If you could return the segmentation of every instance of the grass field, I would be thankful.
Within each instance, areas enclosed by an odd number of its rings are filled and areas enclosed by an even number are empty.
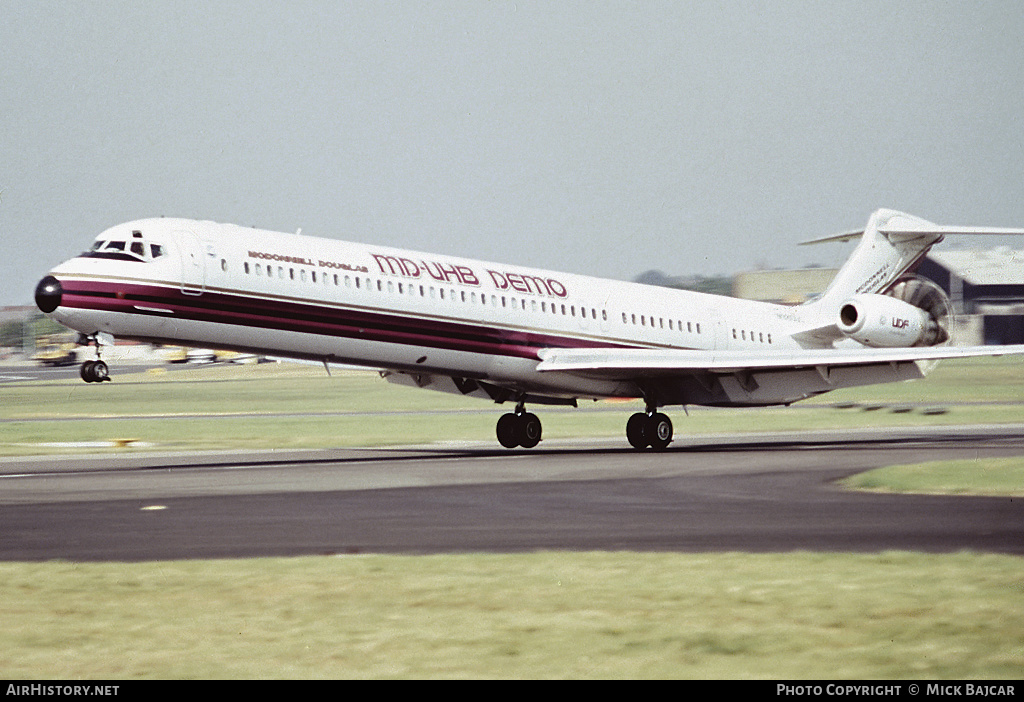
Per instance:
[[[0,674],[9,679],[354,678],[488,678],[1019,679],[1024,663],[1024,571],[1019,558],[976,554],[937,556],[894,552],[871,555],[827,554],[664,554],[543,552],[523,555],[373,556],[123,564],[0,564]]]
[[[188,450],[250,448],[306,448],[421,443],[456,440],[494,441],[494,424],[499,414],[512,408],[474,399],[392,385],[369,372],[336,372],[329,378],[322,368],[287,364],[193,368],[165,373],[120,374],[112,383],[86,384],[77,380],[17,386],[0,386],[0,456],[109,450],[99,443],[115,439],[138,439],[134,450]],[[927,380],[841,391],[787,408],[724,410],[693,409],[688,417],[678,408],[667,408],[675,420],[677,444],[690,435],[708,433],[976,423],[1024,422],[1024,365],[1015,359],[981,359],[940,365]],[[544,423],[544,438],[614,437],[625,442],[624,429],[627,415],[641,407],[640,402],[587,402],[578,409],[536,408]],[[68,448],[67,443],[100,445]],[[942,415],[924,412],[942,407]]]
[[[9,679],[354,678],[497,678],[1018,679],[1024,667],[1024,558],[983,554],[683,554],[546,552],[514,555],[377,556],[140,563],[0,563],[0,675]],[[493,439],[493,423],[503,409],[485,402],[392,386],[367,373],[326,374],[314,367],[269,365],[207,368],[119,377],[112,383],[89,385],[76,381],[0,388],[0,453],[12,455],[112,449],[52,447],[51,442],[86,442],[135,437],[157,450],[315,447]],[[927,381],[838,392],[812,405],[770,410],[674,412],[678,442],[692,433],[1024,421],[1024,364],[1011,360],[987,359],[941,365]],[[862,478],[865,489],[1021,494],[1021,461],[900,468]],[[625,419],[636,403],[600,403],[578,410],[542,410],[546,437],[622,436]],[[925,414],[921,409],[942,407],[944,414]]]
[[[1007,496],[1024,497],[1024,456],[1011,458],[929,462],[920,464],[891,466],[877,469],[849,477],[841,482],[845,486],[852,489],[886,492],[929,494]]]

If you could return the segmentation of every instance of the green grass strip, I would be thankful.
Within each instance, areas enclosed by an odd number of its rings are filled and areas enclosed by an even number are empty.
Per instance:
[[[962,553],[942,556],[894,552],[871,555],[827,554],[667,554],[542,552],[518,555],[364,556],[124,564],[0,563],[0,670],[11,679],[258,678],[731,678],[779,679],[928,678],[966,679],[1019,678],[1024,662],[1024,560],[1014,557]]]
[[[247,366],[230,365],[119,375],[112,383],[86,384],[78,380],[0,386],[0,438],[0,455],[28,455],[111,450],[103,446],[76,448],[48,445],[57,442],[82,444],[134,438],[147,450],[310,448],[407,444],[443,441],[494,441],[494,424],[500,414],[512,408],[481,400],[392,385],[370,372],[336,372],[329,378],[322,368],[292,364],[267,364]],[[689,435],[742,432],[1024,422],[1024,363],[1015,359],[975,359],[940,365],[927,380],[846,390],[787,408],[713,410],[693,410],[688,417],[678,408],[667,408],[676,425],[676,445],[684,444]],[[539,407],[545,438],[612,437],[624,442],[625,419],[643,405],[638,402],[582,402],[579,410]],[[934,405],[946,409],[941,415],[925,412]],[[830,402],[846,405],[845,409],[821,405]]]
[[[929,462],[920,464],[884,467],[850,477],[840,482],[847,488],[880,492],[955,495],[1000,496],[1011,496],[1024,497],[1024,457],[1001,458]]]

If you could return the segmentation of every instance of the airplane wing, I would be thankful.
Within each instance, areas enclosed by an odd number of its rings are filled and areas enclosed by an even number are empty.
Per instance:
[[[631,349],[600,348],[594,349],[543,349],[537,370],[544,372],[569,372],[606,377],[630,379],[689,372],[734,373],[747,371],[872,366],[947,359],[1012,355],[1024,355],[1024,345],[914,348],[871,348],[863,347],[812,349],[774,353],[743,351],[717,351],[649,348]]]

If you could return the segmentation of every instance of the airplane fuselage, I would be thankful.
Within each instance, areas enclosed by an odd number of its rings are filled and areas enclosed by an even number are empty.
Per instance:
[[[641,397],[634,383],[536,371],[540,350],[553,348],[772,349],[799,348],[786,332],[799,321],[792,308],[639,284],[207,222],[176,219],[150,219],[126,223],[100,234],[91,252],[62,264],[50,273],[60,281],[63,297],[53,319],[85,334],[105,333],[123,339],[233,349],[284,357],[369,366],[398,372],[482,380],[553,398]],[[132,254],[132,244],[146,255]]]

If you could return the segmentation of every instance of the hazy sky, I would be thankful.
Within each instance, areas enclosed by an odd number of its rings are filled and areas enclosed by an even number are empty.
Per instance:
[[[216,220],[625,279],[654,267],[674,275],[840,262],[850,247],[798,248],[796,242],[861,226],[878,206],[901,209],[940,223],[1024,227],[1024,12],[1018,0],[1002,2],[792,2],[564,1],[372,2],[341,1],[151,2],[0,0],[0,305],[31,303],[34,286],[51,266],[84,250],[99,231],[128,219],[164,215]]]

